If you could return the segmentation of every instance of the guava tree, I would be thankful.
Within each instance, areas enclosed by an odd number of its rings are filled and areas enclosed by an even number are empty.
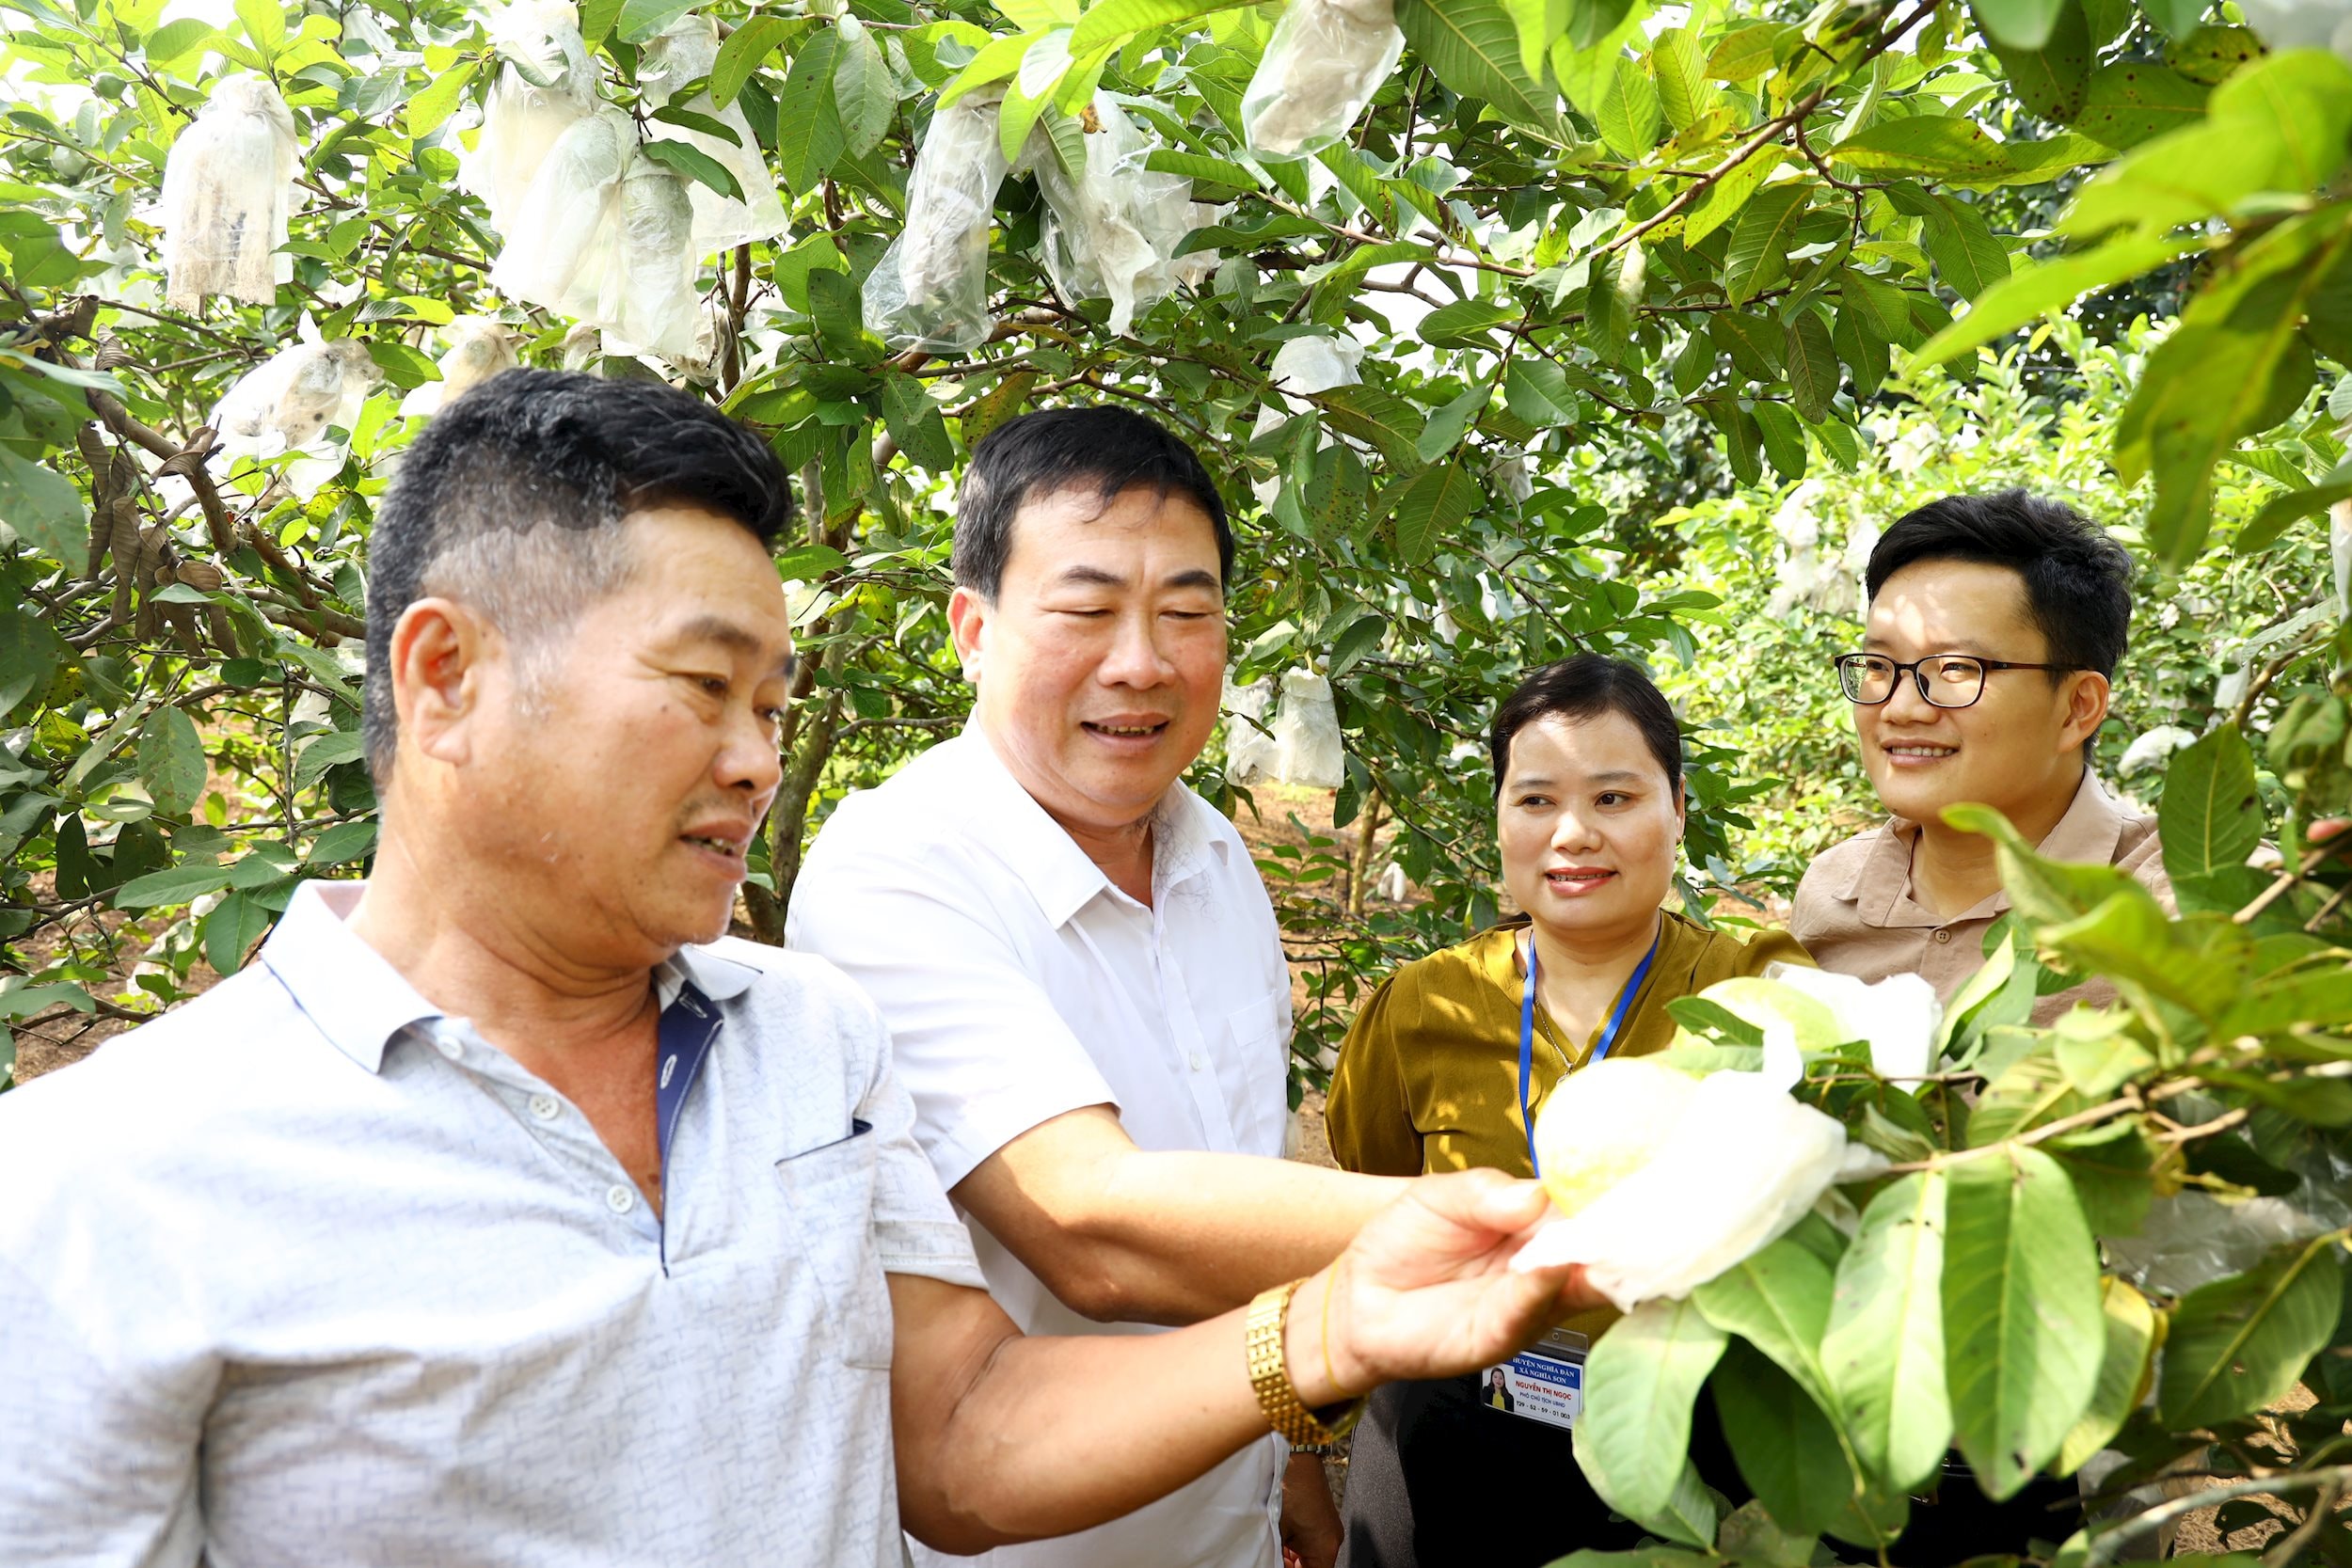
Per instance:
[[[1527,665],[1582,646],[1642,654],[1740,636],[1699,592],[1641,590],[1644,519],[1706,487],[1869,463],[1873,409],[1906,401],[1909,368],[1989,345],[2092,289],[2129,284],[2186,301],[2114,420],[2112,464],[2147,495],[2146,537],[2175,566],[2207,545],[2217,483],[2264,490],[2257,515],[2217,544],[2252,552],[2351,494],[2318,380],[2344,360],[2346,67],[2188,0],[1654,8],[1643,0],[1399,0],[1402,58],[1339,139],[1300,157],[1250,155],[1247,105],[1280,8],[1158,0],[805,4],[588,0],[577,58],[557,59],[453,0],[238,0],[232,13],[169,15],[162,0],[7,0],[0,150],[0,1022],[133,1020],[241,965],[299,879],[356,873],[372,847],[373,800],[358,758],[355,671],[373,499],[442,382],[479,352],[686,381],[767,433],[801,482],[804,527],[781,556],[807,653],[749,924],[777,932],[803,843],[833,801],[960,722],[967,707],[942,626],[946,496],[971,443],[1023,406],[1126,401],[1184,429],[1234,499],[1244,551],[1232,604],[1239,676],[1311,664],[1332,681],[1350,753],[1337,817],[1380,816],[1425,903],[1369,917],[1315,895],[1352,866],[1321,847],[1268,865],[1293,942],[1324,963],[1303,1057],[1329,1037],[1359,979],[1490,911],[1494,870],[1474,736],[1499,693]],[[1760,1506],[1723,1521],[1686,1493],[1620,1499],[1690,1551],[1802,1560],[1818,1531],[1866,1549],[1888,1533],[1921,1451],[1956,1440],[1993,1491],[2111,1441],[2130,1456],[2116,1486],[2184,1455],[2309,1509],[2304,1545],[2330,1546],[2340,1235],[2325,1228],[2179,1295],[2105,1285],[2141,1204],[2185,1186],[2305,1203],[2345,1106],[2341,879],[2311,824],[2346,807],[2342,643],[2282,673],[2271,707],[2183,752],[2164,798],[2186,915],[2170,923],[2110,882],[2008,852],[2021,918],[1931,1083],[1885,1085],[1831,1041],[1808,1089],[1905,1168],[1862,1198],[1852,1234],[1825,1218],[1699,1292],[1682,1319],[1791,1436],[1751,1460]],[[790,226],[692,257],[695,319],[632,338],[515,293],[548,236],[494,214],[470,177],[503,94],[580,92],[650,211],[780,196]],[[172,151],[242,77],[276,89],[293,150],[284,273],[251,300],[169,297],[158,209]],[[903,343],[865,308],[875,268],[908,228],[918,150],[953,115],[985,115],[1009,172],[989,197],[979,330],[965,347]],[[1152,240],[1157,298],[1094,298],[1054,199],[1123,122],[1145,148],[1133,168],[1207,208]],[[247,375],[313,338],[351,395],[308,440],[244,445]],[[1743,758],[1698,746],[1692,864],[1736,866]],[[2054,1034],[2017,1025],[2043,971],[2113,973],[2127,1006]],[[1944,1367],[1943,1402],[1884,1400],[1831,1367],[1859,1345],[1910,1377]],[[1354,373],[1276,382],[1282,350],[1319,338]],[[2298,1378],[2321,1403],[2252,1437]],[[2069,1549],[2105,1561],[2150,1548],[2146,1530]],[[1676,1399],[1660,1398],[1643,1452],[1674,1449]],[[707,63],[677,65],[695,17],[712,24]],[[1595,1379],[1646,1366],[1628,1334]],[[2241,863],[2266,832],[2283,870]]]

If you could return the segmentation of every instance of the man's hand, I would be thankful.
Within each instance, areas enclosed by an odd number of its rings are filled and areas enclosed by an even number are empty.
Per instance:
[[[1331,1497],[1321,1455],[1297,1451],[1290,1456],[1283,1480],[1280,1531],[1285,1568],[1334,1568],[1344,1528]]]
[[[1475,1169],[1419,1179],[1402,1198],[1376,1213],[1331,1268],[1311,1278],[1293,1301],[1287,1346],[1289,1372],[1302,1398],[1313,1405],[1338,1402],[1388,1381],[1452,1376],[1502,1361],[1561,1317],[1602,1304],[1576,1266],[1512,1274],[1508,1261],[1549,1211],[1540,1185]]]

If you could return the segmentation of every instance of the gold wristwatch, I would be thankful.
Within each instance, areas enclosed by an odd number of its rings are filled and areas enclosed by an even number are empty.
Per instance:
[[[1245,1341],[1248,1377],[1262,1411],[1272,1429],[1295,1447],[1309,1448],[1330,1444],[1352,1429],[1365,1403],[1361,1396],[1314,1410],[1304,1405],[1288,1372],[1284,1349],[1289,1307],[1304,1279],[1265,1290],[1253,1299],[1247,1316]]]

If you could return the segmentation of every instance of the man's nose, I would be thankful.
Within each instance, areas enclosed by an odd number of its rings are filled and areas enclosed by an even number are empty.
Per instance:
[[[747,707],[732,719],[714,765],[715,782],[727,790],[747,792],[763,813],[780,786],[783,768],[776,725]]]
[[[1927,701],[1920,690],[1915,671],[1907,669],[1898,673],[1893,692],[1881,709],[1886,718],[1905,722],[1931,722],[1940,710]]]
[[[1144,612],[1120,616],[1114,641],[1099,669],[1099,679],[1105,685],[1120,685],[1148,689],[1165,684],[1174,674],[1174,666],[1160,644],[1163,632],[1158,616]]]

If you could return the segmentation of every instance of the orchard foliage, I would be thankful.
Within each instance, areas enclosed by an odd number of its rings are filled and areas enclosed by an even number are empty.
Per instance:
[[[1367,979],[1492,913],[1495,868],[1479,733],[1497,698],[1527,666],[1584,647],[1708,669],[1733,693],[1811,656],[1724,610],[1680,567],[1724,492],[1818,477],[1861,510],[1893,507],[1883,442],[1944,415],[1994,347],[2082,297],[2180,300],[2177,321],[2061,341],[2086,380],[2042,397],[2102,514],[2127,511],[2158,564],[2234,584],[2166,625],[2172,721],[2208,733],[2175,762],[2163,810],[2186,914],[2169,922],[2125,884],[2004,847],[2017,913],[1933,1083],[1883,1084],[1843,1058],[1818,1063],[1809,1092],[1904,1169],[1637,1332],[1605,1339],[1594,1379],[1653,1378],[1645,1449],[1674,1450],[1708,1368],[1761,1503],[1724,1520],[1666,1466],[1664,1497],[1634,1499],[1663,1538],[1749,1560],[1804,1561],[1818,1534],[1867,1550],[1899,1529],[1903,1496],[1953,1441],[1994,1492],[2118,1446],[2120,1489],[2183,1455],[2321,1519],[2344,1482],[2341,1223],[2312,1193],[2352,1119],[2341,872],[2312,824],[2351,805],[2341,582],[2292,584],[2295,609],[2227,639],[2199,618],[2258,597],[2265,575],[2322,571],[2312,518],[2351,495],[2334,387],[2352,350],[2352,203],[2343,199],[2352,70],[2324,52],[2268,52],[2230,6],[2160,0],[1653,7],[1648,0],[1397,0],[1404,59],[1343,141],[1297,161],[1251,159],[1240,107],[1279,8],[1183,0],[825,0],[701,7],[727,34],[706,83],[641,80],[646,47],[689,0],[585,0],[582,30],[648,159],[723,191],[734,176],[691,142],[739,108],[792,217],[789,233],[700,259],[711,354],[691,366],[637,359],[490,287],[504,241],[455,177],[501,65],[479,13],[457,0],[0,1],[0,1022],[145,1016],[243,962],[300,879],[356,874],[373,847],[374,800],[358,754],[357,663],[373,511],[463,316],[497,318],[530,362],[685,380],[764,433],[799,477],[803,524],[781,553],[805,654],[786,736],[787,779],[746,900],[753,930],[778,935],[803,843],[834,801],[961,722],[968,706],[942,619],[953,475],[986,431],[1023,407],[1112,400],[1150,410],[1193,438],[1236,507],[1235,673],[1245,680],[1309,663],[1330,677],[1350,752],[1336,818],[1392,824],[1394,859],[1427,898],[1386,911],[1326,894],[1377,868],[1318,842],[1266,864],[1295,955],[1315,960],[1302,1076]],[[992,333],[967,356],[893,351],[862,316],[861,285],[902,225],[913,156],[944,102],[995,93],[1008,154],[1041,137],[1081,160],[1103,103],[1118,103],[1207,211],[1181,244],[1188,279],[1114,335],[1106,300],[1064,297],[1040,257],[1045,210],[1028,173],[997,190],[987,261]],[[261,73],[290,104],[302,150],[287,281],[264,306],[164,304],[155,211],[167,154],[226,75]],[[214,410],[255,364],[310,337],[360,343],[382,382],[332,446],[342,470],[313,492],[281,459],[220,454]],[[2129,1235],[2187,1190],[2274,1193],[2322,1227],[2180,1292],[2120,1275]],[[1692,905],[1749,870],[1736,836],[1771,784],[1737,731],[1697,731],[1691,762]],[[1316,334],[1363,345],[1359,381],[1306,395],[1272,384],[1276,353]],[[2125,1006],[2044,1032],[2021,1022],[2046,975],[2111,974]],[[2154,1536],[2116,1529],[2059,1554],[2068,1562],[2147,1555]],[[2052,364],[2040,335],[1998,350],[1983,387]],[[2256,1442],[2257,1412],[2301,1379],[2320,1402]],[[2226,702],[2201,686],[2233,664],[2260,677]],[[2242,863],[2266,836],[2281,870]]]

